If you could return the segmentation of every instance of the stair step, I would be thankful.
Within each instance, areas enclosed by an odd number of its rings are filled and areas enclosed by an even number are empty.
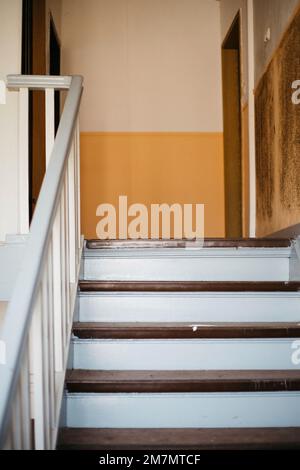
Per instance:
[[[110,291],[99,292],[80,292],[79,297],[79,320],[86,322],[157,322],[189,322],[193,323],[218,322],[279,322],[283,321],[290,322],[298,322],[300,318],[300,292],[160,292],[118,292]]]
[[[79,282],[80,292],[137,292],[300,292],[300,282],[296,281],[276,282],[247,282],[231,281],[227,282],[219,281],[193,281],[189,282],[171,281],[114,281],[84,280]]]
[[[183,248],[193,246],[193,242],[197,246],[198,241],[186,240],[178,240],[174,239],[168,240],[150,240],[141,239],[139,240],[87,240],[86,244],[86,248],[91,249],[98,249],[143,248],[158,248],[156,249],[165,248]],[[206,248],[235,248],[242,247],[265,248],[270,248],[291,247],[291,239],[256,239],[256,238],[240,239],[208,238],[204,240],[203,246]]]
[[[66,378],[67,390],[72,393],[175,393],[185,392],[187,393],[200,392],[242,392],[277,391],[300,391],[300,371],[226,371],[110,371],[68,370]]]
[[[94,280],[153,281],[250,281],[289,281],[290,260],[292,256],[292,247],[289,241],[283,243],[279,246],[270,241],[263,243],[241,241],[237,243],[225,241],[209,242],[203,247],[190,242],[178,241],[172,241],[157,242],[149,240],[140,242],[139,241],[93,242],[87,243],[84,252],[84,280]]]
[[[252,428],[244,429],[238,428],[222,429],[111,429],[75,428],[63,428],[60,433],[58,443],[58,449],[67,450],[126,450],[162,449],[171,450],[175,449],[206,450],[251,450],[300,449],[300,427],[293,428]]]
[[[300,323],[204,323],[195,325],[183,323],[87,323],[75,322],[73,328],[73,333],[75,337],[82,339],[194,339],[201,338],[203,339],[228,338],[300,338]]]
[[[76,369],[105,370],[233,370],[294,370],[299,368],[299,340],[290,338],[271,338],[228,338],[160,339],[94,339],[84,339],[76,338],[72,339],[73,362],[72,367]]]
[[[152,393],[66,393],[66,425],[70,427],[103,428],[229,428],[270,427],[300,427],[300,391],[276,391],[274,392],[238,392]]]

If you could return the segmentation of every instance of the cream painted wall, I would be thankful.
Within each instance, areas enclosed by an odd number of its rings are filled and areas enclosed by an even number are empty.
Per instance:
[[[278,46],[284,32],[288,25],[290,19],[296,8],[300,6],[300,0],[254,0],[254,24],[255,46],[255,79],[257,84],[265,70],[273,54]],[[271,34],[270,41],[264,42],[265,35],[268,28],[270,28]]]
[[[6,93],[6,104],[0,104],[0,241],[4,241],[6,233],[18,233],[18,121],[18,94],[15,92]],[[22,13],[22,0],[0,0],[0,16],[1,20],[0,37],[0,80],[5,80],[8,74],[17,74],[21,72],[21,35]]]
[[[215,132],[222,131],[220,28],[219,5],[217,1],[209,0],[63,0],[62,15],[62,40],[63,72],[69,74],[83,74],[85,81],[85,89],[81,110],[81,131],[190,131]]]

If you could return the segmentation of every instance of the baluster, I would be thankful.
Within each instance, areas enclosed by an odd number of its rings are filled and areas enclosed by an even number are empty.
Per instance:
[[[50,372],[49,365],[49,315],[48,292],[48,274],[47,270],[45,270],[41,284],[41,297],[42,307],[41,316],[42,338],[43,369],[43,378],[42,376],[43,384],[44,415],[45,425],[44,427],[45,431],[45,444],[46,450],[50,448],[51,431],[50,426],[50,409],[49,386],[49,376]]]
[[[64,183],[61,194],[61,231],[60,235],[61,253],[61,279],[62,283],[61,302],[62,307],[61,314],[62,336],[63,340],[63,351],[62,349],[63,357],[63,361],[65,361],[65,351],[67,335],[65,322],[66,314],[66,308],[65,285],[65,250],[65,202],[64,187]]]
[[[69,192],[68,196],[69,212],[69,219],[68,223],[70,236],[69,245],[70,269],[70,282],[75,285],[76,279],[77,251],[77,226],[76,228],[77,221],[75,199],[75,161],[76,143],[76,139],[74,139],[69,156],[68,163],[68,184]]]
[[[54,223],[52,237],[52,248],[53,270],[53,299],[54,321],[54,334],[55,366],[55,370],[60,373],[63,369],[63,349],[62,322],[61,318],[62,312],[62,296],[61,289],[62,291],[61,272],[61,244],[60,240],[61,234],[61,208],[59,204]]]
[[[10,428],[7,433],[6,439],[5,443],[3,447],[3,450],[13,450],[13,440],[12,433],[13,435],[12,428]]]
[[[48,279],[48,299],[49,303],[48,308],[49,332],[49,395],[50,417],[50,425],[52,432],[51,438],[52,448],[56,444],[53,440],[55,437],[54,432],[56,425],[56,414],[55,391],[55,355],[54,350],[55,346],[54,341],[54,300],[53,277],[53,255],[52,240],[50,240],[48,251],[48,261],[47,265]]]
[[[79,124],[79,120],[77,119],[75,135],[76,140],[76,144],[75,149],[76,149],[75,156],[76,171],[75,186],[77,194],[76,214],[77,222],[77,242],[76,246],[77,250],[77,267],[80,263],[81,235],[81,231],[80,208],[80,203],[81,205],[80,196],[80,147]]]
[[[53,148],[55,137],[55,103],[54,99],[55,93],[54,89],[45,89],[45,105],[46,119],[45,118],[46,125],[46,168],[48,165],[50,160],[51,154]]]
[[[33,314],[32,325],[30,333],[31,352],[30,363],[30,367],[32,374],[33,381],[32,386],[32,408],[34,423],[34,428],[35,450],[45,450],[45,433],[44,404],[43,375],[43,356],[42,333],[42,304],[41,293],[39,292],[37,296]]]
[[[21,392],[20,381],[19,381],[15,395],[12,415],[13,417],[13,449],[16,450],[21,450],[22,446],[22,425],[21,420],[22,422],[21,409]]]
[[[29,92],[27,88],[21,88],[19,92],[19,162],[18,167],[19,171],[18,176],[19,196],[18,203],[19,207],[18,208],[19,232],[26,235],[29,231],[29,184],[28,180],[29,162],[28,158],[29,140]]]
[[[22,428],[22,449],[26,450],[30,450],[32,448],[31,435],[31,428],[30,405],[30,388],[29,355],[29,346],[27,341],[26,349],[25,351],[22,369],[21,370],[20,382],[21,388],[21,416],[22,420],[21,424]]]
[[[67,336],[67,343],[69,340],[69,335],[68,335],[70,320],[71,302],[71,298],[70,294],[71,290],[70,279],[70,237],[69,214],[70,210],[69,205],[69,188],[68,184],[69,182],[68,173],[68,168],[65,175],[64,191],[65,197],[65,236],[66,258],[65,272],[66,280],[66,319],[65,317]]]

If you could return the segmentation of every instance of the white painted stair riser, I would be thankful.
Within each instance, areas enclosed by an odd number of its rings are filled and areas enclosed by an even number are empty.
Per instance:
[[[199,250],[191,249],[172,249],[106,250],[85,250],[84,261],[84,280],[150,280],[155,281],[159,280],[182,281],[289,281],[289,264],[291,252],[291,248],[284,248],[220,249],[216,248]]]
[[[270,427],[300,427],[300,392],[284,392],[256,393],[238,393],[148,394],[67,394],[67,426],[72,427],[105,428],[215,428]]]
[[[73,351],[73,368],[81,369],[102,370],[235,370],[246,369],[273,370],[288,369],[292,370],[298,367],[293,360],[295,349],[294,345],[296,340],[288,339],[225,339],[158,340],[93,340],[73,339],[72,343]]]
[[[79,298],[79,320],[85,322],[209,322],[300,322],[300,293],[243,293],[156,293],[134,292],[130,293],[116,292],[82,293]]]

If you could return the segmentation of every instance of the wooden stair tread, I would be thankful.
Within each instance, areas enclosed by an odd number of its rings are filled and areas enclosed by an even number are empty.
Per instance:
[[[298,292],[300,289],[300,282],[290,281],[285,282],[243,281],[244,282],[236,281],[190,281],[186,282],[176,281],[100,281],[95,280],[91,281],[80,281],[79,285],[80,291],[89,292],[105,292],[109,291],[136,292]]]
[[[75,337],[86,339],[173,339],[226,338],[300,338],[300,324],[290,323],[203,323],[199,324],[185,323],[101,323],[94,322],[90,323],[76,322],[73,326],[73,333]]]
[[[58,443],[58,449],[73,450],[124,450],[165,449],[170,450],[175,449],[220,450],[251,450],[300,449],[300,428],[237,428],[215,429],[206,428],[202,429],[108,429],[82,428],[63,428],[60,433]]]
[[[300,370],[257,370],[201,371],[123,371],[73,370],[67,371],[66,382],[67,390],[72,393],[177,393],[214,392],[241,392],[284,391],[300,391]]]
[[[172,239],[168,240],[159,240],[147,239],[133,240],[127,239],[129,240],[87,240],[86,245],[87,249],[104,249],[137,248],[148,248],[152,249],[157,248],[184,248],[198,242],[197,241]],[[204,240],[203,248],[237,248],[241,247],[250,248],[282,248],[291,246],[291,240],[287,238],[275,239],[257,239],[253,238],[241,239],[208,238]]]

